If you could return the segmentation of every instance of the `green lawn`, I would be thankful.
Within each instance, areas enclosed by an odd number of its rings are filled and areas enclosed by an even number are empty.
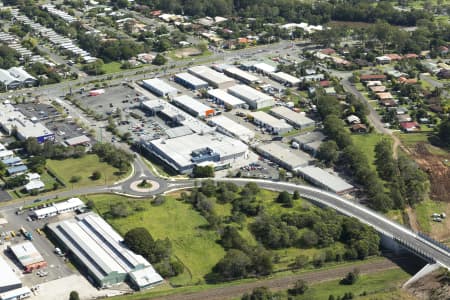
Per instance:
[[[366,156],[370,165],[374,169],[376,168],[374,164],[375,156],[375,145],[383,138],[387,138],[387,136],[381,134],[371,133],[369,134],[363,134],[351,135],[352,139],[355,146],[362,150]]]
[[[119,62],[112,62],[108,63],[105,63],[102,67],[103,71],[107,74],[114,73],[122,71],[121,66],[122,64]]]
[[[428,233],[431,231],[432,217],[431,217],[433,213],[440,213],[444,211],[444,208],[443,208],[441,203],[436,201],[429,200],[425,200],[418,204],[415,208],[417,218],[417,222],[418,222],[422,232]]]
[[[46,166],[54,172],[61,180],[65,182],[66,186],[71,188],[75,188],[94,185],[101,185],[113,183],[119,179],[127,176],[127,174],[121,176],[117,175],[118,170],[104,162],[100,162],[97,155],[90,154],[81,158],[73,159],[73,158],[61,160],[47,160]],[[89,178],[93,172],[99,170],[102,176],[99,180],[94,181]],[[81,177],[80,181],[72,184],[70,180],[72,176],[79,176]]]
[[[341,297],[346,293],[351,292],[356,296],[358,296],[365,292],[369,294],[380,292],[386,292],[398,289],[402,283],[410,277],[410,275],[401,269],[394,269],[367,275],[361,275],[357,282],[352,285],[343,285],[339,284],[339,280],[335,280],[312,285],[306,292],[305,294],[296,298],[299,300],[308,300],[312,299],[319,300],[327,300],[330,294],[333,294],[337,299],[337,295]],[[379,298],[372,298],[377,299]]]
[[[154,238],[161,239],[168,238],[172,243],[174,256],[177,258],[185,265],[186,269],[184,273],[170,280],[172,284],[181,285],[195,284],[199,282],[203,282],[203,278],[224,255],[225,251],[216,241],[219,237],[217,232],[201,228],[208,223],[198,212],[192,209],[191,205],[177,200],[174,196],[166,197],[165,203],[159,206],[153,206],[146,200],[138,201],[140,206],[143,210],[137,211],[133,214],[125,218],[117,219],[108,219],[111,225],[123,235],[130,229],[140,226],[145,227],[151,233]],[[119,202],[127,201],[134,202],[124,197],[113,195],[96,195],[87,197],[94,200],[99,213],[103,215],[109,210],[109,206]]]
[[[420,133],[399,133],[398,136],[401,139],[402,143],[403,144],[408,147],[414,146],[416,144],[420,142],[424,142],[428,143],[428,133],[424,132]]]

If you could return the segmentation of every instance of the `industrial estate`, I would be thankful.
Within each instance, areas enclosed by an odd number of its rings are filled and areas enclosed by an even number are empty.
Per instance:
[[[56,1],[2,0],[0,10],[0,300],[154,299],[448,299],[450,294],[450,132],[450,5],[444,1],[275,1],[118,1]]]

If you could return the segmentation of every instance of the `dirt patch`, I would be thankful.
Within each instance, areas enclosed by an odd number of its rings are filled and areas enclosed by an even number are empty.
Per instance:
[[[430,198],[433,200],[443,201],[446,202],[450,202],[450,168],[444,164],[445,159],[450,160],[450,154],[445,155],[441,154],[435,154],[430,152],[428,147],[433,147],[423,143],[417,143],[414,148],[415,149],[410,149],[413,157],[422,169],[426,171],[429,175],[431,185],[430,188]]]
[[[407,287],[406,290],[413,295],[418,299],[429,300],[450,300],[450,290],[449,279],[443,275],[444,271],[442,270],[438,270],[434,272],[425,276]]]
[[[202,53],[199,49],[191,47],[189,48],[183,48],[178,50],[174,52],[174,56],[177,58],[183,58],[193,56],[197,56],[202,54]]]
[[[418,224],[416,215],[412,209],[411,207],[407,207],[405,210],[408,216],[409,221],[409,225],[412,230],[416,232],[420,231],[419,230],[419,224]]]

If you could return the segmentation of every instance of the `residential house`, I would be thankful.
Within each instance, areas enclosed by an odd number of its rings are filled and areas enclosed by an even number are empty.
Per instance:
[[[414,122],[404,122],[400,124],[400,126],[404,132],[410,133],[411,132],[420,131],[420,125],[416,122],[412,121]]]
[[[368,131],[367,126],[364,124],[353,124],[350,129],[354,133],[367,133]]]

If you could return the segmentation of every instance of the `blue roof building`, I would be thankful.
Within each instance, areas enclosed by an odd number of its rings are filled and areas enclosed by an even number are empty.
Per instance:
[[[9,175],[17,175],[26,172],[28,169],[26,165],[19,165],[21,166],[16,166],[8,168],[7,171]]]

